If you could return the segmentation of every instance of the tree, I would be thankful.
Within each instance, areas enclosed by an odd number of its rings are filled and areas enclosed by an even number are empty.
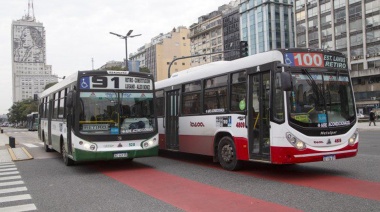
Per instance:
[[[112,70],[121,71],[125,71],[125,69],[120,66],[111,66],[113,67],[108,67],[100,70]]]
[[[45,86],[44,90],[45,90],[49,88],[58,83],[59,82],[51,82],[53,83],[49,83]]]
[[[22,123],[26,121],[27,119],[27,115],[33,112],[39,111],[38,110],[38,102],[31,99],[26,99],[26,100],[15,102],[8,111],[9,111],[8,116],[8,121],[11,123]]]
[[[150,72],[149,68],[145,67],[140,67],[140,72],[146,73],[150,73]]]

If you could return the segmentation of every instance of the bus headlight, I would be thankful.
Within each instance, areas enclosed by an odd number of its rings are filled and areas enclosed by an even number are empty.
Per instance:
[[[299,150],[304,150],[306,148],[306,144],[302,141],[296,137],[292,134],[288,132],[287,134],[286,132],[286,137],[287,139],[293,146]]]
[[[348,142],[349,145],[352,146],[354,145],[357,139],[359,134],[357,130],[349,139]]]
[[[145,149],[151,148],[157,145],[158,143],[157,144],[157,139],[158,138],[155,137],[151,138],[143,142],[142,143],[142,148]]]
[[[98,150],[97,149],[97,146],[95,144],[88,142],[84,141],[80,141],[79,144],[83,146],[85,150],[94,151]]]

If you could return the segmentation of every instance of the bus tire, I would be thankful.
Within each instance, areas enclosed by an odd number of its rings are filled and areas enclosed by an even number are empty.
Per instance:
[[[43,139],[45,152],[52,152],[52,151],[46,143],[45,137],[43,134]]]
[[[231,171],[237,170],[241,168],[241,162],[237,159],[236,150],[234,143],[231,137],[227,136],[224,136],[220,141],[218,145],[218,157],[220,165],[225,169]]]
[[[74,162],[70,157],[69,159],[67,151],[63,142],[62,141],[61,148],[61,152],[64,164],[67,166],[70,166],[74,164]]]

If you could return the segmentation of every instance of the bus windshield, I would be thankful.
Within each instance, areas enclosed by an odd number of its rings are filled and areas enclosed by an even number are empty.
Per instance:
[[[342,71],[323,69],[309,68],[291,72],[293,89],[288,92],[288,102],[289,122],[305,127],[331,127],[346,126],[351,124],[355,117],[354,102],[349,76],[347,71]]]
[[[132,134],[148,132],[153,132],[155,128],[155,123],[153,97],[153,93],[117,91],[116,90],[111,92],[101,92],[97,91],[85,92],[80,92],[80,108],[79,123],[80,133],[85,134]]]

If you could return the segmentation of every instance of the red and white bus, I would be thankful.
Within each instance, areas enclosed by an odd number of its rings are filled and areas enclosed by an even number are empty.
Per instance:
[[[346,58],[343,54],[333,51],[302,49],[293,49],[274,50],[246,57],[232,61],[220,61],[188,69],[174,74],[168,79],[156,82],[156,90],[160,149],[213,156],[214,161],[219,161],[222,167],[228,170],[234,170],[239,168],[242,161],[256,161],[277,164],[289,164],[320,161],[326,161],[357,156],[359,135],[357,131],[357,121],[354,96]]]

